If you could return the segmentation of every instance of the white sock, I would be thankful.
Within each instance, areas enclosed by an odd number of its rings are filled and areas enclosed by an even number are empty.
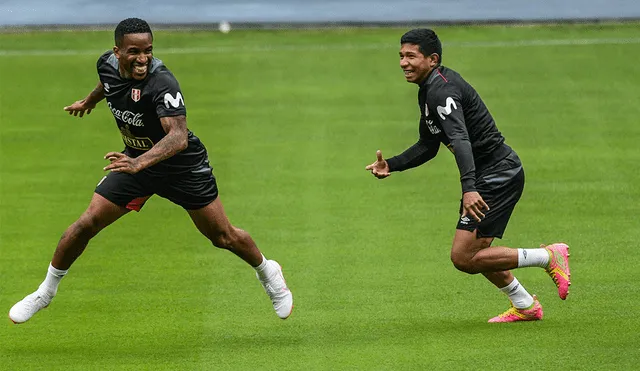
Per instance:
[[[518,267],[541,267],[546,268],[549,263],[549,254],[546,249],[542,248],[524,249],[518,247]]]
[[[254,268],[258,274],[260,278],[265,278],[270,276],[271,275],[271,271],[270,266],[268,263],[268,261],[264,255],[262,255],[263,261],[262,259],[262,263],[258,266]]]
[[[525,309],[530,307],[534,302],[533,298],[518,281],[517,278],[514,277],[513,281],[505,287],[499,289],[507,295],[515,308],[521,309]]]
[[[62,278],[67,274],[68,270],[61,270],[54,267],[50,264],[45,279],[39,287],[39,291],[46,293],[51,296],[55,296],[57,292],[58,286]]]

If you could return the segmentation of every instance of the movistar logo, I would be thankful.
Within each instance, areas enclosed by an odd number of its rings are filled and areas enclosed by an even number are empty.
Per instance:
[[[452,111],[452,106],[454,108],[453,109],[457,109],[457,106],[453,98],[449,97],[446,100],[444,108],[443,106],[439,106],[437,107],[437,111],[441,119],[444,120],[446,119],[445,115],[449,115]]]
[[[174,98],[170,93],[166,93],[164,96],[164,103],[167,109],[169,109],[171,105],[174,108],[178,108],[181,104],[184,105],[184,101],[182,96],[180,92],[177,92],[176,96]]]

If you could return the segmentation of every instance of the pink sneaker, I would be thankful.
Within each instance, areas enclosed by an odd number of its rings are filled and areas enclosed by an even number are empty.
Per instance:
[[[512,306],[508,310],[501,314],[495,317],[488,320],[489,323],[516,322],[517,321],[531,321],[542,320],[543,316],[543,311],[542,307],[537,298],[537,296],[533,295],[534,302],[532,306],[528,309],[518,309]]]
[[[569,287],[571,284],[570,279],[569,256],[569,246],[563,243],[556,243],[545,247],[550,256],[549,263],[546,271],[553,280],[558,289],[558,293],[561,299],[565,300],[569,293]]]

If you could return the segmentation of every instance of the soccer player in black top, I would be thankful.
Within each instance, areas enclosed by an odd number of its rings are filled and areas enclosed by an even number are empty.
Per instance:
[[[400,65],[407,81],[419,85],[418,98],[420,114],[419,141],[402,153],[385,160],[380,150],[376,152],[377,160],[365,168],[380,180],[389,176],[392,172],[403,171],[423,164],[437,155],[441,142],[454,154],[460,174],[462,196],[459,218],[451,252],[451,260],[457,269],[470,274],[481,273],[508,296],[512,304],[509,310],[489,320],[489,322],[506,322],[540,320],[543,315],[542,307],[536,297],[529,294],[509,270],[516,268],[537,266],[544,268],[556,284],[560,298],[564,300],[568,293],[570,274],[568,262],[568,245],[561,243],[530,249],[516,249],[505,247],[490,247],[495,238],[502,238],[512,212],[524,189],[524,172],[521,162],[514,150],[508,146],[484,103],[473,87],[456,72],[442,65],[442,48],[438,36],[431,29],[414,29],[401,36]]]
[[[99,58],[97,66],[100,83],[87,97],[64,108],[70,114],[81,117],[91,112],[104,97],[113,115],[125,145],[124,152],[109,152],[104,156],[110,163],[104,169],[110,172],[98,185],[87,210],[68,228],[59,241],[45,279],[38,289],[11,308],[9,316],[14,323],[25,322],[41,309],[47,307],[57,292],[59,282],[93,236],[131,210],[139,211],[149,197],[156,194],[181,206],[187,211],[199,231],[217,247],[229,250],[255,268],[257,277],[267,292],[278,316],[284,320],[291,314],[293,303],[292,295],[286,284],[278,263],[263,256],[248,233],[231,225],[220,201],[216,184],[204,145],[187,127],[184,98],[177,80],[161,60],[153,57],[152,32],[146,21],[130,17],[119,23],[115,30],[115,46]]]

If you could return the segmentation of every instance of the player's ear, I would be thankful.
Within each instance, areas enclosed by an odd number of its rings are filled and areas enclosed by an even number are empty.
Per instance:
[[[116,57],[118,58],[120,57],[119,48],[116,46],[114,46],[113,49],[113,51]]]
[[[438,65],[440,61],[440,56],[436,53],[432,53],[429,57],[430,63],[430,67],[434,67]]]

